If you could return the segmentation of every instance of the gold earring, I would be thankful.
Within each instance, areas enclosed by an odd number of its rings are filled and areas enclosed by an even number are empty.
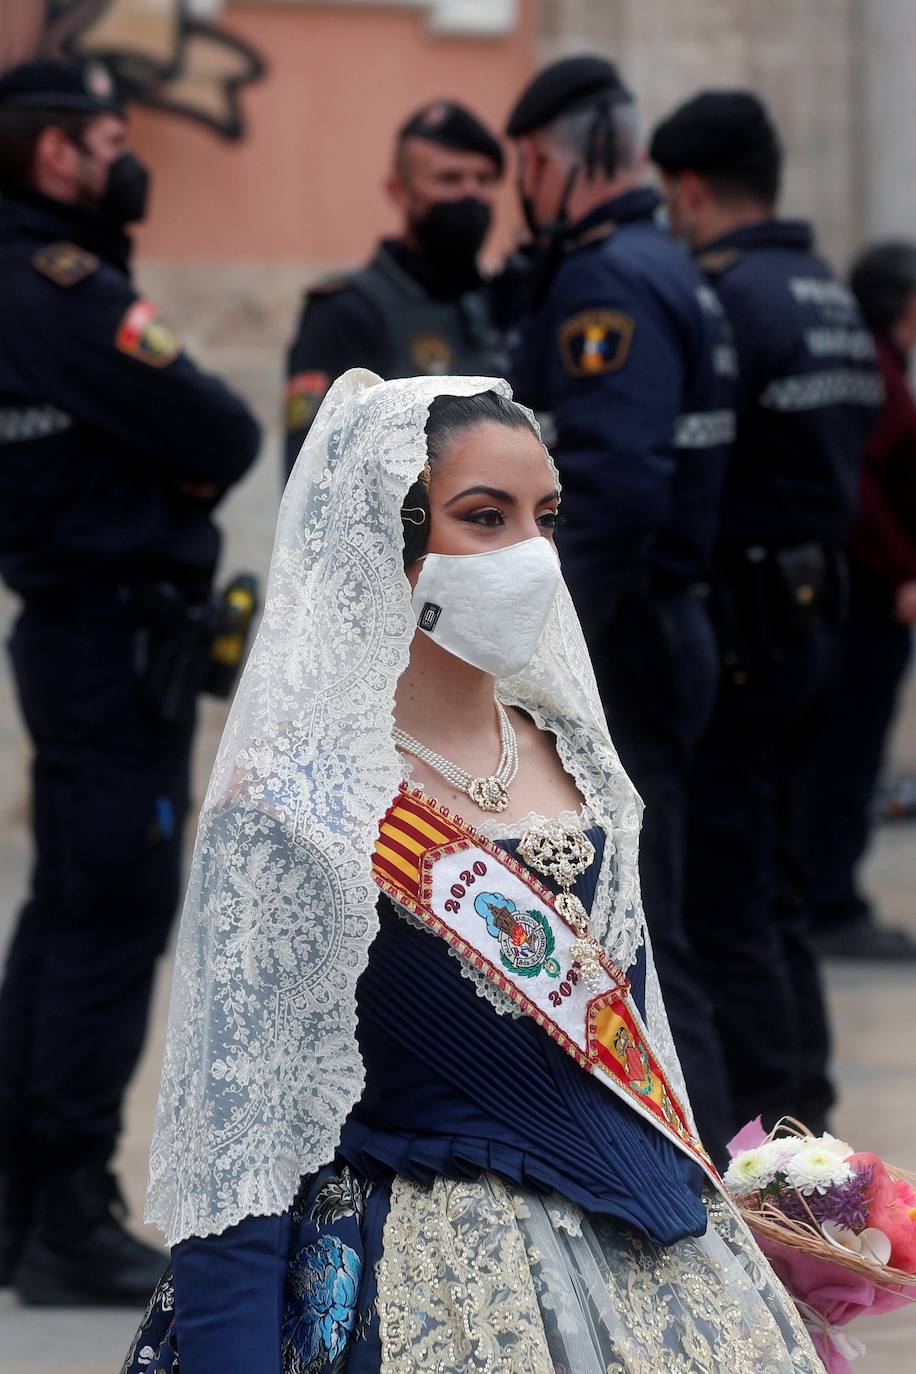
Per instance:
[[[420,507],[414,507],[412,508],[402,508],[401,513],[402,522],[418,526],[422,525],[426,520],[426,511]]]

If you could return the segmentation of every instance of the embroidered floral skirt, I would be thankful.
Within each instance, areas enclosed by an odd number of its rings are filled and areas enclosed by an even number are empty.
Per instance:
[[[585,1213],[559,1198],[512,1190],[494,1176],[459,1181],[437,1178],[428,1189],[398,1178],[370,1189],[345,1167],[322,1171],[303,1188],[294,1208],[283,1334],[283,1374],[460,1374],[724,1374],[823,1374],[823,1368],[786,1293],[741,1222],[718,1196],[707,1195],[709,1225],[705,1236],[661,1248],[639,1239],[612,1220]],[[121,1374],[179,1374],[181,1341],[174,1327],[174,1286],[168,1272],[160,1283]]]

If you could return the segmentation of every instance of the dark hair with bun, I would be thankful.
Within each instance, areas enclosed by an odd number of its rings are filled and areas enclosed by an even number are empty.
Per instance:
[[[527,429],[534,434],[534,429],[526,415],[516,403],[492,390],[468,396],[439,395],[430,404],[426,428],[428,468],[433,470],[459,435],[480,424],[495,423],[511,429]],[[428,472],[410,486],[402,506],[402,520],[404,528],[404,566],[408,567],[425,554],[429,533]]]

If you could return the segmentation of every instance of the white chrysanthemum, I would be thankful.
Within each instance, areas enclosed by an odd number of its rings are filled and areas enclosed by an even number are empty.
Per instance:
[[[832,1153],[842,1160],[848,1159],[854,1152],[853,1147],[846,1142],[837,1138],[828,1132],[824,1132],[818,1139],[818,1143],[821,1144]]]
[[[778,1172],[785,1173],[788,1162],[809,1145],[809,1138],[794,1136],[782,1136],[769,1141],[760,1147],[766,1154],[772,1165],[774,1173]]]
[[[767,1144],[755,1148],[740,1152],[732,1160],[724,1176],[724,1183],[734,1195],[741,1196],[749,1194],[766,1187],[774,1177],[774,1163]]]
[[[823,1195],[831,1186],[847,1181],[852,1175],[851,1166],[830,1149],[817,1141],[797,1153],[786,1165],[787,1181],[805,1196],[816,1192]]]

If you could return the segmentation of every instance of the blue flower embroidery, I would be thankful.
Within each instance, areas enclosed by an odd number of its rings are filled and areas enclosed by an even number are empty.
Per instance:
[[[361,1271],[361,1261],[356,1252],[331,1234],[320,1237],[301,1248],[291,1262],[288,1278],[288,1291],[295,1301],[288,1306],[283,1335],[284,1348],[292,1370],[320,1369],[325,1361],[331,1361],[343,1351],[354,1325],[357,1294]]]

